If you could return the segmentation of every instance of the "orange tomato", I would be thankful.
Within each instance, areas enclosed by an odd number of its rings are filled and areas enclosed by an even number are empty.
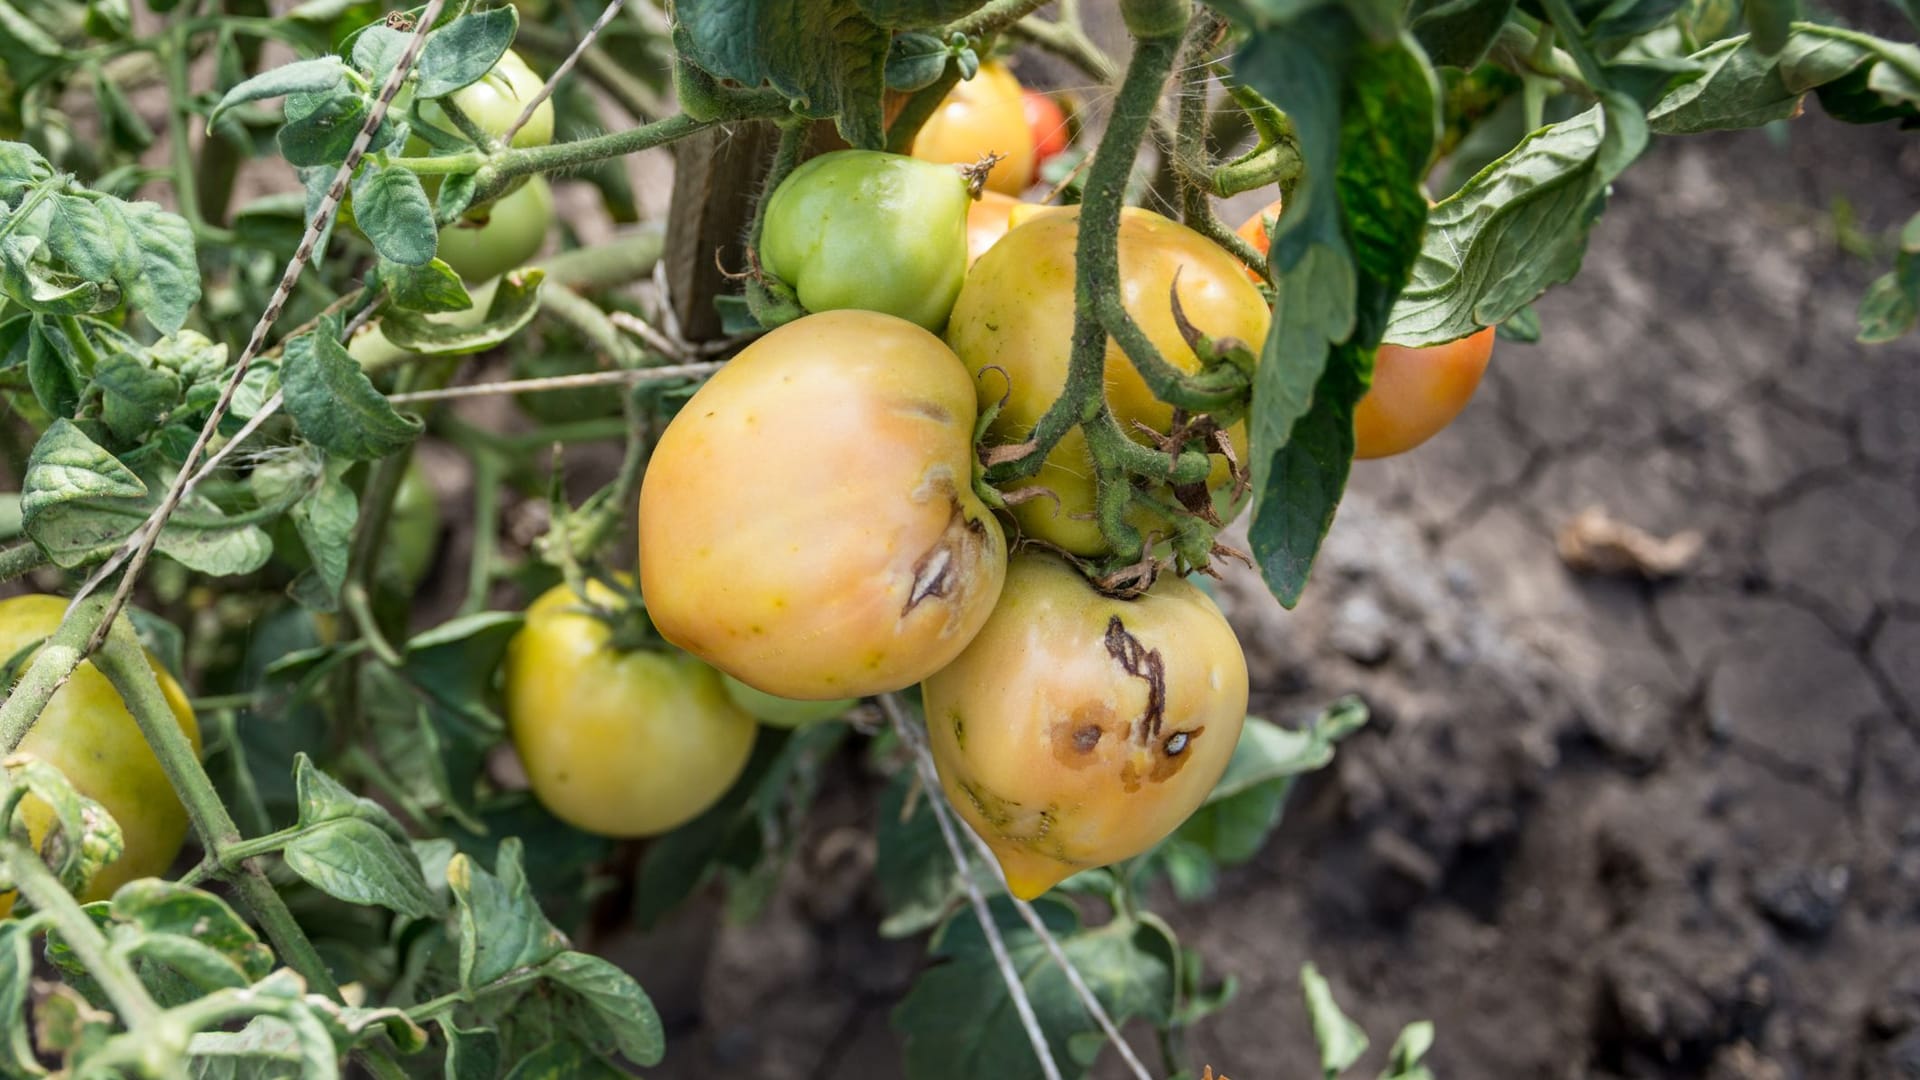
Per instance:
[[[1069,144],[1070,131],[1067,117],[1060,105],[1051,96],[1032,90],[1023,90],[1022,106],[1034,143],[1034,161],[1036,169],[1050,158],[1064,151]]]
[[[939,163],[971,165],[989,152],[1003,155],[988,176],[987,188],[1008,195],[1017,195],[1033,183],[1035,167],[1035,145],[1022,104],[1022,89],[1016,78],[1002,64],[984,63],[972,79],[957,83],[932,117],[928,119],[916,135],[911,151],[912,157]]]
[[[1382,344],[1376,355],[1371,386],[1355,408],[1356,459],[1375,459],[1399,454],[1419,446],[1450,424],[1467,405],[1482,378],[1492,353],[1495,331],[1491,326],[1462,339],[1424,348]],[[1278,199],[1242,224],[1237,232],[1264,255],[1270,244],[1269,230],[1282,209]]]

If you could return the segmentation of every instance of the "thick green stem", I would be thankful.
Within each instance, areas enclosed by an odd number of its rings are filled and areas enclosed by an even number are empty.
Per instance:
[[[0,707],[0,756],[11,753],[19,744],[59,687],[65,683],[84,656],[83,650],[103,615],[109,599],[105,593],[96,593],[83,600],[66,614],[59,626],[35,656]]]
[[[726,121],[781,116],[789,112],[785,98],[744,95],[728,114],[701,121],[682,113],[624,131],[540,147],[512,149],[490,156],[477,172],[475,201],[482,201],[498,196],[512,180],[523,176],[569,170],[603,160],[652,149],[686,137],[713,124]],[[443,159],[402,159],[393,163],[420,171],[418,163]]]
[[[96,662],[120,695],[185,808],[205,851],[219,862],[228,846],[240,841],[242,836],[162,693],[153,672],[128,622],[118,619],[104,641]],[[260,923],[277,954],[305,978],[311,988],[338,999],[338,988],[325,964],[256,860],[246,860],[228,876],[246,906]]]
[[[193,100],[190,89],[188,68],[192,58],[190,50],[191,33],[184,24],[173,27],[160,54],[168,76],[169,104],[167,120],[172,186],[179,213],[192,225],[200,229],[207,225],[201,209],[189,128],[189,109]]]
[[[17,841],[0,839],[0,865],[4,865],[14,887],[51,923],[108,997],[122,1021],[129,1029],[150,1023],[161,1015],[161,1010],[123,957],[115,952],[103,933],[73,897],[69,895],[31,847]]]
[[[905,155],[909,151],[918,132],[939,108],[949,92],[962,80],[958,66],[950,63],[937,80],[911,95],[888,129],[887,150]]]
[[[605,242],[560,253],[537,264],[546,272],[546,285],[559,285],[582,290],[609,288],[642,280],[653,271],[664,249],[664,234],[656,227],[641,227],[617,234]]]
[[[990,0],[976,11],[950,24],[943,33],[943,37],[953,33],[958,33],[973,38],[997,32],[1019,21],[1044,6],[1047,0]]]
[[[1035,476],[1049,451],[1070,428],[1096,420],[1105,411],[1104,384],[1106,339],[1110,333],[1120,344],[1157,398],[1201,413],[1236,400],[1244,387],[1217,388],[1196,382],[1166,361],[1122,306],[1118,259],[1118,231],[1126,184],[1142,139],[1146,134],[1181,40],[1177,34],[1140,40],[1088,176],[1085,201],[1080,212],[1076,253],[1075,314],[1072,347],[1065,388],[1032,430],[1030,453],[991,471],[996,483]]]
[[[1208,60],[1226,30],[1225,23],[1209,11],[1195,19],[1177,67],[1179,72],[1178,110],[1173,151],[1167,158],[1178,179],[1184,222],[1233,254],[1264,279],[1268,261],[1243,238],[1225,225],[1214,211],[1208,189],[1210,169],[1207,138],[1212,126],[1208,119],[1208,94],[1211,76]]]
[[[62,315],[57,317],[64,336],[72,346],[84,365],[84,373],[90,373],[97,370],[100,359],[98,353],[76,316],[70,315]]]
[[[23,541],[0,549],[0,582],[11,581],[47,564],[50,560],[32,541]]]
[[[1600,63],[1583,38],[1583,25],[1567,0],[1543,0],[1543,7],[1553,27],[1565,43],[1567,50],[1573,57],[1582,77],[1590,89],[1597,92],[1608,89],[1609,82]]]

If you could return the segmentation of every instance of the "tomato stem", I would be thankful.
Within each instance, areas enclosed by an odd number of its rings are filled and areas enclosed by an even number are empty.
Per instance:
[[[54,928],[111,1001],[119,1016],[129,1029],[149,1024],[163,1012],[128,964],[125,955],[115,950],[97,925],[63,887],[34,850],[18,840],[0,839],[0,862],[12,884]],[[8,783],[0,774],[0,784]]]

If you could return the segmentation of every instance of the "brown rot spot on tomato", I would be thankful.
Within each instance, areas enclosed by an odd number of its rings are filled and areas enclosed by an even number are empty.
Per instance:
[[[1126,627],[1118,614],[1109,618],[1103,642],[1108,654],[1116,660],[1127,674],[1145,681],[1147,685],[1147,700],[1145,708],[1135,727],[1133,737],[1141,745],[1147,745],[1157,738],[1164,720],[1166,707],[1166,685],[1164,661],[1159,650],[1146,648]]]
[[[956,747],[964,752],[965,746],[965,720],[959,712],[951,712],[949,717]]]
[[[1095,755],[1107,728],[1113,719],[1112,711],[1103,705],[1091,702],[1076,708],[1071,716],[1053,722],[1049,727],[1052,754],[1056,762],[1068,768],[1078,770],[1094,763]]]
[[[1178,774],[1192,756],[1188,751],[1205,730],[1204,725],[1188,731],[1176,731],[1162,743],[1161,752],[1146,778],[1149,782],[1158,783],[1163,782]]]

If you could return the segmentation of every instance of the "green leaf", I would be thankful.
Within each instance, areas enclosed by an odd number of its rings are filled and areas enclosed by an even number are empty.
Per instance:
[[[432,356],[464,355],[484,351],[505,343],[532,321],[539,308],[539,291],[545,273],[538,268],[525,268],[499,280],[483,320],[473,324],[452,325],[428,319],[423,315],[404,311],[392,312],[381,320],[381,328],[393,345],[405,350]]]
[[[375,825],[358,818],[343,818],[308,828],[290,840],[281,852],[288,868],[321,891],[348,903],[383,907],[410,918],[425,918],[436,912],[417,863],[406,849]]]
[[[117,84],[102,72],[96,72],[94,87],[96,102],[109,134],[117,147],[136,153],[145,150],[155,139],[154,133]]]
[[[542,1046],[518,1062],[507,1075],[506,1080],[625,1080],[628,1074],[570,1040],[561,1040]]]
[[[1220,865],[1238,865],[1256,856],[1277,824],[1295,776],[1320,769],[1333,759],[1333,743],[1365,722],[1365,708],[1354,698],[1332,708],[1305,731],[1287,730],[1255,716],[1248,718],[1227,769],[1200,809],[1178,828],[1164,844],[1177,859],[1185,848],[1189,857]],[[1196,895],[1183,889],[1183,899]]]
[[[502,1052],[499,1036],[488,1028],[461,1029],[445,1016],[436,1019],[447,1044],[444,1072],[445,1080],[495,1080],[500,1075]]]
[[[510,837],[501,844],[494,874],[488,874],[463,853],[453,856],[447,867],[448,883],[458,905],[459,977],[462,988],[476,991],[518,968],[541,965],[566,950],[567,940],[545,917],[525,880],[519,840]]]
[[[339,1052],[324,1025],[308,1010],[295,1008],[276,1015],[257,1016],[238,1032],[202,1032],[188,1042],[191,1076],[208,1080],[245,1080],[293,1078],[300,1080],[328,1080],[339,1075]],[[258,995],[265,982],[246,991]]]
[[[918,788],[912,768],[898,771],[881,795],[878,811],[875,876],[885,914],[879,930],[885,937],[903,937],[921,932],[948,917],[963,894],[958,872],[941,836],[925,791]]]
[[[212,127],[226,110],[246,103],[292,95],[331,95],[349,90],[347,69],[338,57],[328,56],[277,65],[232,88],[222,98],[208,118],[208,126]]]
[[[159,503],[160,493],[149,489],[141,479],[72,424],[61,419],[48,429],[29,458],[22,505],[26,530],[59,566],[75,567],[108,553],[129,537]],[[272,554],[271,540],[256,526],[232,520],[202,496],[188,496],[169,519],[156,545],[159,551],[197,571],[217,575],[247,573],[259,568]]]
[[[841,137],[856,148],[878,149],[886,144],[882,103],[891,32],[868,17],[855,0],[678,0],[673,40],[679,54],[716,78],[734,80],[748,87],[770,85],[793,101],[795,113],[812,119],[833,118]]]
[[[48,414],[57,417],[71,416],[77,412],[80,396],[79,380],[69,362],[64,338],[56,337],[59,331],[46,323],[42,317],[36,315],[27,337],[27,375],[35,399]]]
[[[0,70],[5,72],[16,94],[34,86],[61,68],[67,59],[67,53],[58,42],[6,0],[0,0]],[[0,170],[0,177],[9,174]]]
[[[1587,234],[1599,216],[1609,183],[1645,149],[1649,133],[1639,107],[1628,100],[1612,94],[1582,114],[1537,131],[1434,208],[1413,277],[1396,304],[1385,340],[1401,345],[1424,346],[1451,341],[1506,320],[1551,286],[1571,279],[1584,255]]]
[[[905,1076],[910,1080],[970,1080],[977,1077],[1022,1080],[1043,1075],[972,909],[957,914],[935,938],[932,961],[893,1013],[893,1024],[906,1038]],[[1083,929],[1071,907],[1051,902],[1035,906],[1071,961],[1118,1025],[1138,1016],[1158,1025],[1171,1015],[1176,954],[1163,925],[1117,920],[1095,930]],[[1041,941],[1015,913],[1010,899],[1002,896],[992,902],[993,917],[1063,1076],[1084,1077],[1105,1041]]]
[[[352,184],[354,218],[382,259],[409,267],[425,267],[433,258],[438,240],[432,207],[418,176],[406,169],[381,167],[370,162],[357,171]]]
[[[187,938],[228,958],[250,983],[263,979],[273,968],[273,954],[221,898],[188,886],[155,878],[144,878],[129,882],[116,891],[109,906],[113,917],[156,935],[173,935]]]
[[[1308,172],[1276,225],[1270,257],[1278,278],[1274,320],[1257,369],[1251,418],[1254,511],[1250,534],[1254,557],[1272,591],[1287,607],[1296,602],[1343,491],[1353,450],[1351,408],[1365,389],[1373,351],[1417,253],[1425,207],[1423,181],[1437,143],[1439,86],[1418,48],[1403,38],[1379,46],[1361,41],[1351,20],[1338,8],[1320,8],[1277,31],[1257,33],[1235,61],[1238,74],[1294,118]]]
[[[1311,963],[1302,967],[1301,981],[1316,1041],[1320,1047],[1323,1075],[1329,1080],[1333,1080],[1357,1061],[1367,1048],[1368,1040],[1363,1030],[1343,1014],[1333,998],[1330,986]]]
[[[133,442],[157,425],[181,399],[182,385],[178,376],[171,372],[150,367],[137,355],[118,353],[104,358],[94,374],[94,383],[102,394],[102,417],[114,436],[124,442]]]
[[[1896,257],[1894,269],[1871,284],[1861,302],[1858,315],[1858,341],[1864,344],[1883,344],[1897,339],[1912,331],[1920,321],[1920,255],[1903,250]]]
[[[504,732],[504,723],[487,704],[494,674],[498,671],[509,643],[525,619],[514,612],[484,612],[454,618],[407,641],[404,674],[408,681],[432,697],[439,705],[483,731]]]
[[[665,1033],[655,1007],[639,985],[627,972],[596,956],[568,950],[544,964],[540,970],[542,976],[571,995],[572,1001],[561,1004],[559,1012],[571,1029],[584,1038],[597,1052],[608,1054],[616,1052],[643,1068],[658,1064],[665,1051]]]
[[[56,419],[43,434],[30,455],[23,483],[22,508],[30,535],[36,518],[55,508],[75,501],[109,498],[138,498],[147,495],[147,488],[140,478],[66,419]]]
[[[1434,1080],[1433,1075],[1420,1061],[1431,1048],[1435,1040],[1435,1027],[1430,1021],[1416,1021],[1404,1027],[1389,1052],[1387,1066],[1380,1080]]]
[[[0,920],[0,1072],[9,1075],[43,1076],[47,1071],[37,1061],[28,1032],[28,994],[34,971],[31,928],[19,919]]]
[[[1433,63],[1471,69],[1480,63],[1513,9],[1515,0],[1415,0],[1408,12],[1408,26]]]
[[[357,91],[345,90],[319,94],[300,93],[288,96],[285,108],[286,121],[276,137],[282,156],[295,167],[317,167],[338,166],[345,162],[370,110],[369,101]]]
[[[178,332],[201,297],[201,279],[191,225],[183,218],[149,202],[118,203],[125,224],[142,258],[134,279],[119,282],[128,299],[163,335]]]
[[[222,989],[247,987],[250,981],[234,960],[218,950],[191,938],[172,934],[150,934],[135,939],[125,946],[126,951],[143,960],[162,965],[186,981],[198,995]]]
[[[443,261],[436,258],[421,266],[410,266],[397,263],[383,263],[380,268],[381,279],[386,283],[389,300],[396,309],[427,314],[468,310],[472,308],[473,302],[457,273]]]
[[[100,805],[76,790],[61,771],[47,762],[28,757],[6,767],[6,779],[15,792],[26,792],[38,797],[53,817],[40,846],[41,854],[65,888],[77,895],[83,891],[100,869],[119,857],[124,849],[122,829]],[[22,821],[0,821],[0,836],[22,825]]]
[[[337,597],[344,584],[350,559],[352,534],[357,518],[357,498],[352,488],[343,480],[342,469],[328,469],[322,475],[310,495],[295,504],[289,515],[328,597]]]
[[[96,231],[63,250],[61,225],[66,214],[56,217],[56,228],[49,238],[50,247],[81,275],[99,281],[113,280],[129,302],[165,335],[179,331],[201,296],[201,278],[191,226],[185,219],[150,202],[127,202],[99,195],[90,201],[89,223]],[[61,197],[56,202],[70,212],[89,200]],[[74,261],[74,255],[86,260],[85,265]]]
[[[952,51],[946,42],[936,35],[922,33],[904,33],[893,37],[884,70],[886,86],[889,90],[908,93],[919,90],[937,81],[944,72]]]
[[[117,305],[119,301],[118,290],[56,269],[44,262],[34,261],[33,256],[39,245],[33,238],[16,235],[0,241],[0,291],[27,310],[49,315],[78,315],[107,310]]]
[[[478,81],[492,69],[514,39],[518,26],[518,10],[509,5],[482,12],[466,14],[432,33],[423,47],[416,66],[418,77],[416,96],[423,101],[439,98]]]
[[[357,34],[352,44],[351,61],[354,67],[368,77],[369,82],[376,86],[382,86],[402,55],[408,43],[414,35],[412,31],[404,31],[382,24],[374,24],[366,27]]]
[[[342,325],[336,315],[323,319],[318,329],[289,340],[283,350],[281,377],[286,407],[305,437],[328,453],[355,460],[370,460],[391,454],[411,444],[424,429],[419,419],[398,413],[376,389],[339,340]]]

